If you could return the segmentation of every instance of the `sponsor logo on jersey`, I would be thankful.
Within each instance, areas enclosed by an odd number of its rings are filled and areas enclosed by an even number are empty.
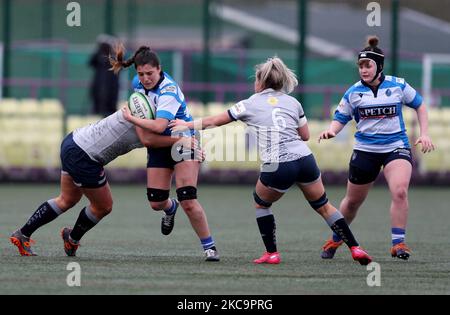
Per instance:
[[[361,119],[377,119],[388,118],[397,116],[397,106],[395,105],[382,105],[384,106],[363,107],[359,107],[358,110]]]
[[[400,84],[404,84],[405,82],[404,78],[396,78],[396,82]]]
[[[246,111],[246,109],[243,103],[241,102],[240,102],[236,104],[231,108],[231,112],[237,116],[241,114]]]
[[[168,86],[164,88],[163,88],[160,93],[162,94],[170,92],[173,93],[177,92],[176,91],[176,86]]]
[[[387,89],[385,93],[387,94],[385,95],[389,97],[390,96],[391,96],[392,93],[390,89]]]

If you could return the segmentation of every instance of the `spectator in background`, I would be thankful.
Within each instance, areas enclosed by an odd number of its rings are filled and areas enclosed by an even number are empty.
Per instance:
[[[109,62],[109,57],[111,54],[115,39],[114,37],[107,35],[100,35],[97,39],[98,46],[96,51],[91,57],[88,65],[94,69],[94,76],[90,86],[90,97],[92,101],[93,108],[92,113],[105,117],[110,115],[116,111],[117,107],[119,88],[119,77],[109,70],[111,66]]]

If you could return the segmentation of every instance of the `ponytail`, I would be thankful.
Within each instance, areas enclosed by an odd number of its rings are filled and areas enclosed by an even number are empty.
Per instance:
[[[119,43],[115,48],[115,58],[109,56],[109,60],[111,65],[110,71],[111,70],[116,74],[118,74],[122,68],[127,68],[134,64],[135,68],[140,65],[150,64],[155,67],[160,67],[160,62],[158,56],[147,46],[143,46],[139,47],[132,57],[124,61],[125,48],[123,44]]]
[[[279,58],[275,56],[275,57],[270,58],[264,63],[256,66],[256,78],[261,84],[264,89],[271,88],[278,91],[281,91],[287,94],[291,93],[298,84],[298,81],[294,72],[285,65],[283,61]]]

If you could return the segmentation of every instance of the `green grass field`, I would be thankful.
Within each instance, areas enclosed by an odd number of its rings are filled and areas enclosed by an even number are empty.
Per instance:
[[[253,187],[247,186],[200,186],[200,199],[207,212],[209,222],[222,259],[217,263],[203,262],[203,252],[185,214],[181,210],[177,216],[175,228],[170,236],[160,235],[160,214],[148,209],[144,186],[112,186],[115,201],[114,212],[84,237],[76,258],[65,257],[59,233],[60,228],[66,225],[73,225],[85,200],[72,210],[36,232],[32,237],[38,242],[34,247],[39,257],[20,257],[8,239],[9,234],[24,223],[39,204],[58,193],[58,187],[53,185],[0,185],[0,294],[191,294],[195,295],[252,294],[450,294],[449,208],[449,188],[416,188],[410,190],[410,216],[407,236],[408,244],[413,248],[413,257],[407,262],[394,260],[390,256],[390,228],[388,191],[383,187],[373,189],[352,228],[360,242],[381,266],[381,287],[369,287],[365,281],[370,272],[352,260],[347,248],[340,249],[333,261],[323,261],[320,257],[320,247],[329,233],[327,225],[307,204],[299,192],[293,189],[273,207],[278,226],[278,245],[283,261],[280,265],[254,265],[251,261],[263,252],[263,245],[257,230],[251,196]],[[73,261],[81,265],[81,287],[70,287],[66,285],[67,264]],[[341,188],[328,188],[328,196],[336,205],[345,191]]]

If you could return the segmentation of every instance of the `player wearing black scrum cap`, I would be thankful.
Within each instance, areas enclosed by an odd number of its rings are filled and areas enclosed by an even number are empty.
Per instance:
[[[340,204],[340,209],[349,225],[355,217],[359,208],[367,196],[369,191],[382,168],[390,190],[391,198],[390,211],[391,215],[392,241],[391,256],[407,260],[412,253],[405,243],[405,238],[408,210],[408,189],[412,171],[412,159],[410,146],[403,119],[402,110],[403,104],[416,110],[420,128],[420,134],[414,145],[421,144],[423,153],[429,152],[435,148],[428,134],[428,118],[426,108],[422,103],[422,96],[402,78],[384,75],[384,52],[378,47],[379,39],[372,35],[368,40],[367,46],[358,53],[358,62],[360,80],[346,91],[334,115],[334,119],[327,130],[321,133],[319,140],[333,138],[343,129],[346,123],[353,119],[356,121],[355,145],[350,164],[346,195]],[[342,243],[342,239],[334,233],[332,237],[323,245],[322,259],[332,259],[337,249]]]

